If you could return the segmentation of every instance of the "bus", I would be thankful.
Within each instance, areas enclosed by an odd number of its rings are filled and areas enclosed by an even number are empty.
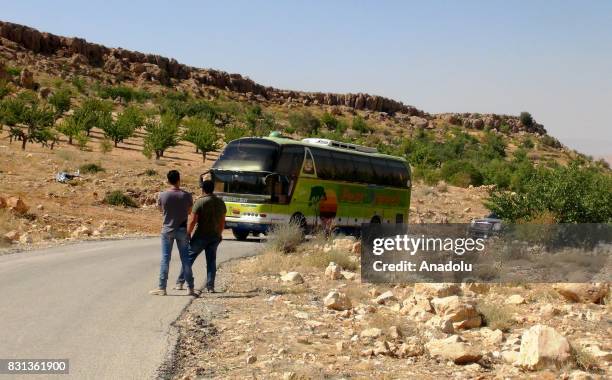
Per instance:
[[[342,231],[347,234],[358,233],[363,223],[407,223],[410,204],[411,186],[411,168],[404,159],[379,153],[373,148],[320,138],[307,138],[300,140],[283,137],[279,132],[272,132],[269,137],[246,137],[229,142],[211,169],[210,174],[215,186],[215,191],[227,204],[226,228],[230,228],[237,240],[246,240],[250,233],[257,237],[279,224],[294,223],[300,226],[306,233],[317,228]]]

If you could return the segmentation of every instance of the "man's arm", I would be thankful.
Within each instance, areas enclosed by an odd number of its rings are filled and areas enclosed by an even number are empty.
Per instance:
[[[189,236],[191,236],[194,229],[197,223],[198,219],[198,214],[194,212],[192,212],[190,217],[189,220],[188,227],[187,231]]]

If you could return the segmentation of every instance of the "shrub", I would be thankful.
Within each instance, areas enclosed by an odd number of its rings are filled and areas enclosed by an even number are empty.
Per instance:
[[[363,117],[359,116],[355,116],[352,121],[352,123],[351,128],[356,131],[362,133],[367,133],[371,131],[371,129]]]
[[[69,110],[71,105],[71,94],[69,90],[65,89],[59,89],[52,94],[49,98],[49,103],[54,107],[56,116],[57,117],[61,115],[65,112]]]
[[[297,247],[302,243],[304,237],[303,232],[299,225],[295,223],[287,223],[285,224],[281,224],[275,225],[273,229],[270,232],[267,239],[266,245],[269,250],[285,253],[290,253],[295,251]]]
[[[118,190],[116,190],[107,194],[104,199],[105,203],[116,206],[131,207],[139,207],[135,200],[131,197]]]
[[[149,168],[144,171],[143,174],[147,176],[157,176],[158,174],[156,170],[154,169]]]
[[[89,137],[85,132],[81,131],[80,131],[76,134],[75,138],[77,142],[79,149],[83,151],[88,150],[87,145],[89,141]]]
[[[299,133],[309,136],[317,134],[321,124],[319,120],[309,111],[305,111],[301,112],[294,112],[289,115],[288,119],[291,127],[295,129]]]
[[[555,138],[549,135],[543,135],[540,139],[541,143],[546,146],[554,148],[561,148],[562,146],[560,142]]]
[[[582,370],[587,371],[593,370],[599,367],[597,359],[582,347],[574,344],[570,344],[570,353],[572,360],[577,368]]]
[[[134,101],[141,102],[148,99],[152,97],[150,93],[144,90],[137,89],[127,86],[120,85],[118,86],[105,86],[98,88],[98,94],[101,98],[105,99],[109,98],[115,100],[120,98],[128,102]]]
[[[534,121],[531,114],[528,112],[524,112],[521,112],[519,116],[519,119],[522,124],[527,127],[532,127],[534,123]]]
[[[147,134],[144,139],[144,145],[143,154],[148,158],[152,157],[154,153],[157,160],[164,155],[165,150],[178,144],[179,120],[176,115],[170,113],[162,115],[162,116],[160,121],[150,121],[145,127]]]
[[[276,122],[273,116],[269,113],[265,113],[259,105],[248,108],[244,115],[244,120],[246,125],[249,130],[251,135],[256,136],[265,136],[269,134],[272,130],[276,129]]]
[[[532,140],[529,138],[527,138],[522,142],[521,147],[522,147],[528,150],[534,148],[534,144]]]
[[[612,175],[608,172],[596,168],[582,166],[576,162],[572,162],[567,168],[562,166],[551,168],[540,167],[532,170],[522,181],[522,191],[518,193],[512,193],[499,189],[492,190],[486,204],[489,209],[495,212],[501,217],[512,222],[521,221],[529,221],[544,213],[549,213],[553,215],[556,223],[610,223],[612,219]]]
[[[483,184],[483,176],[474,166],[470,161],[448,161],[443,164],[441,170],[441,177],[449,183],[455,186],[466,187],[470,185],[479,186]]]
[[[105,154],[111,152],[113,148],[113,144],[111,140],[104,138],[106,139],[102,139],[99,144],[100,146],[100,151]]]
[[[12,88],[8,82],[4,80],[0,80],[0,100],[2,100],[5,96],[10,94],[11,92],[12,94]]]
[[[79,169],[81,173],[90,174],[94,174],[100,172],[104,172],[105,170],[103,167],[98,164],[92,163],[88,163],[81,165]]]
[[[506,332],[511,328],[514,323],[513,315],[515,310],[511,306],[505,305],[499,305],[482,302],[478,304],[477,308],[483,319],[483,324],[487,326],[492,330],[499,329]]]
[[[78,92],[83,93],[85,92],[85,87],[86,83],[84,79],[78,76],[74,76],[71,81],[72,85],[76,88]]]
[[[339,128],[340,122],[335,116],[334,116],[328,112],[325,112],[322,116],[320,121],[322,126],[323,126],[332,131],[334,131]]]
[[[354,271],[358,269],[358,263],[352,259],[350,253],[336,250],[331,250],[326,252],[320,251],[311,252],[311,253],[304,257],[304,263],[307,265],[318,268],[326,268],[330,262],[334,262],[344,269]]]
[[[499,131],[505,134],[508,134],[510,132],[510,128],[509,125],[505,124],[503,124],[499,127]]]
[[[20,76],[22,69],[18,67],[12,67],[10,66],[5,68],[5,72],[9,75],[14,77],[16,76]]]
[[[195,118],[191,118],[185,122],[186,129],[183,135],[183,139],[194,144],[196,148],[196,152],[199,150],[202,154],[204,164],[206,161],[206,156],[208,152],[214,151],[219,148],[217,131],[214,125],[209,121],[205,119]]]

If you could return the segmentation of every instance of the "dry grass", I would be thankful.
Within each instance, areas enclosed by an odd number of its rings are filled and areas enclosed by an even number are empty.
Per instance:
[[[302,243],[304,239],[303,232],[297,224],[291,223],[286,224],[280,224],[274,227],[268,236],[266,243],[266,250],[287,253],[294,252],[298,246]]]
[[[350,253],[337,250],[332,250],[327,252],[319,251],[313,251],[304,255],[303,260],[305,265],[315,268],[326,268],[331,261],[339,265],[346,270],[354,271],[358,269],[358,263],[351,258],[353,257]]]
[[[485,325],[494,330],[499,329],[505,332],[509,331],[514,322],[513,315],[515,312],[515,308],[508,305],[501,305],[484,302],[480,302],[477,307],[483,318],[483,321]]]
[[[596,358],[594,357],[588,352],[581,347],[580,346],[571,344],[571,356],[572,360],[577,368],[581,369],[586,371],[593,370],[599,367],[599,364]]]
[[[10,211],[4,209],[0,209],[0,247],[5,247],[10,245],[10,243],[4,239],[4,235],[10,231],[16,228],[17,221]]]

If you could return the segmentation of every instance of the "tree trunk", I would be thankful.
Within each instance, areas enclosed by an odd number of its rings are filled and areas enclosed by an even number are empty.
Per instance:
[[[27,141],[27,138],[23,137],[22,140],[22,144],[21,146],[22,150],[25,150],[26,145]]]
[[[118,145],[118,140],[115,140],[114,143],[114,147],[117,147]]]
[[[68,141],[69,145],[72,145],[73,143],[73,136],[71,135],[69,136],[68,137]]]
[[[206,158],[207,152],[203,151],[202,153],[203,159],[203,163],[207,162],[206,161]]]
[[[159,150],[156,150],[156,152],[155,150],[156,160],[159,160],[161,156],[161,154]]]
[[[196,154],[199,153],[199,150],[197,146],[195,152]]]

